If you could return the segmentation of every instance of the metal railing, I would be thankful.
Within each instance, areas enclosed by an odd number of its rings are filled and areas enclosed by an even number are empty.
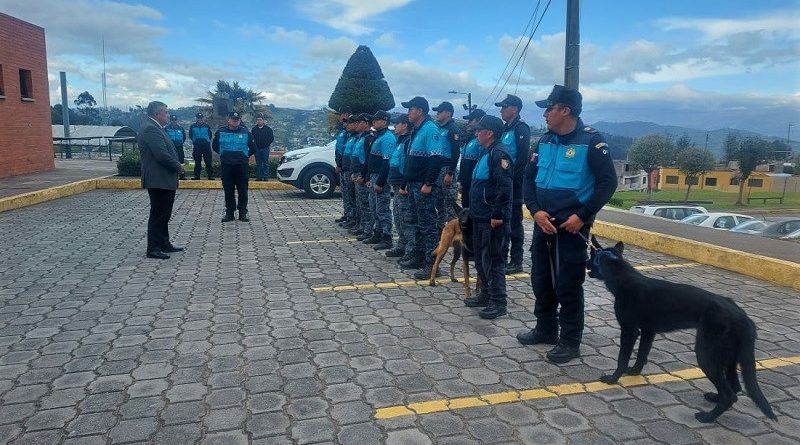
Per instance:
[[[126,149],[137,149],[136,137],[117,137],[93,136],[91,137],[53,137],[54,156],[64,159],[69,159],[76,155],[91,159],[93,151],[99,157],[106,157],[110,161],[124,153]]]

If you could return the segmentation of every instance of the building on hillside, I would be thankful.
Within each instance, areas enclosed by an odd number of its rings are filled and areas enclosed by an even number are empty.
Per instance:
[[[4,177],[53,170],[55,166],[51,142],[51,119],[45,37],[45,32],[43,28],[4,14],[0,12],[0,123],[0,177]]]
[[[628,160],[615,160],[613,161],[618,183],[617,186],[617,191],[643,191],[647,190],[648,184],[648,180],[647,173],[643,170],[634,169]]]
[[[744,193],[765,192],[782,193],[785,187],[786,192],[800,192],[800,176],[793,176],[780,173],[769,172],[769,165],[765,164],[752,172],[744,187]],[[695,180],[692,190],[710,190],[734,193],[738,193],[740,182],[738,170],[724,169],[709,171]],[[659,190],[685,190],[688,185],[687,177],[677,168],[660,168]]]

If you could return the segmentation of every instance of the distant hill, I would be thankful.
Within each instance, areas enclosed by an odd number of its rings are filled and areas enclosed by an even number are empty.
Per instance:
[[[724,142],[729,133],[733,133],[743,137],[750,136],[760,137],[769,141],[773,141],[777,138],[745,130],[733,129],[720,129],[708,131],[692,128],[662,125],[650,122],[635,121],[627,122],[610,122],[600,121],[590,125],[606,134],[636,138],[651,134],[658,134],[670,136],[676,139],[686,133],[695,146],[705,147],[708,134],[708,147],[717,158],[722,158],[724,152],[723,147]],[[800,142],[792,141],[793,150],[797,151],[800,147]]]

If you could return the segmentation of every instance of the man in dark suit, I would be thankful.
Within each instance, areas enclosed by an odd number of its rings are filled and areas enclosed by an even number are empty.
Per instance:
[[[142,187],[148,190],[151,205],[147,233],[147,250],[146,254],[147,258],[166,259],[170,258],[167,253],[183,251],[183,248],[172,245],[169,239],[168,224],[172,212],[178,181],[178,176],[185,174],[184,168],[178,159],[172,142],[163,128],[169,121],[169,117],[166,104],[158,101],[152,101],[147,108],[147,117],[137,139],[141,155],[141,171]]]

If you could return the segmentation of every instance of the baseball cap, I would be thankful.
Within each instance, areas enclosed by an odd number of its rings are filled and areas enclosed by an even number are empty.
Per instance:
[[[438,112],[445,111],[449,111],[450,113],[454,113],[454,108],[453,106],[450,102],[444,101],[442,103],[432,109],[433,111]]]
[[[205,116],[201,113],[197,113],[196,116],[196,118],[202,118]]]
[[[234,111],[228,113],[228,118],[239,119],[241,119],[240,115],[238,112]]]
[[[396,124],[409,124],[408,114],[401,114],[393,119],[393,123]]]
[[[390,120],[390,116],[386,111],[380,110],[379,109],[372,117],[372,121],[381,120],[386,120],[388,123]]]
[[[504,122],[499,118],[494,116],[484,115],[480,120],[477,127],[478,130],[482,129],[486,129],[492,131],[496,137],[500,137],[503,132],[504,128]]]
[[[472,112],[465,116],[462,118],[469,121],[475,119],[479,119],[486,115],[485,111],[484,111],[480,109],[476,109],[472,111]]]
[[[401,106],[405,108],[418,108],[422,109],[427,114],[430,108],[427,100],[420,96],[416,96],[406,102],[401,102]]]
[[[571,108],[575,115],[579,115],[582,108],[582,94],[576,90],[560,85],[555,85],[547,99],[536,101],[536,105],[541,108],[547,108],[556,104],[562,104]]]
[[[522,101],[519,97],[514,95],[508,94],[507,97],[500,102],[495,103],[495,106],[500,107],[512,106],[517,107],[520,111],[522,108]]]

